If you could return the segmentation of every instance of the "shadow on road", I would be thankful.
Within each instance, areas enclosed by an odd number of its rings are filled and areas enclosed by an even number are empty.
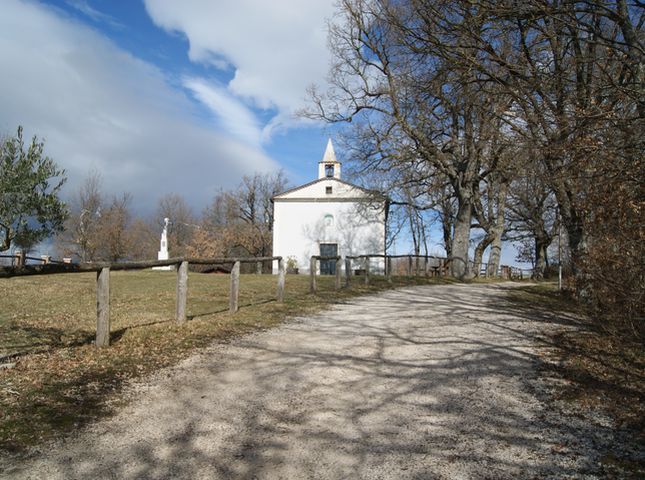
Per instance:
[[[539,322],[573,325],[575,318],[553,317],[514,307],[507,299],[504,286],[449,285],[407,288],[358,299],[314,317],[299,320],[268,332],[249,336],[205,354],[198,362],[185,366],[106,426],[106,430],[88,439],[72,440],[50,461],[60,478],[415,478],[577,478],[593,471],[597,459],[579,441],[595,434],[581,423],[562,424],[557,416],[547,410],[533,386],[537,379],[536,368],[541,362],[538,348],[549,348],[549,340],[540,333]]]

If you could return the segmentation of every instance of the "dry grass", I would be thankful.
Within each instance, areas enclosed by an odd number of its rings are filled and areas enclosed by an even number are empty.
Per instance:
[[[554,397],[576,406],[592,412],[598,410],[608,414],[614,419],[616,428],[625,432],[630,444],[629,449],[641,453],[645,445],[645,354],[642,345],[635,336],[620,337],[613,334],[592,318],[590,311],[584,309],[565,293],[560,294],[554,284],[545,283],[526,287],[511,292],[511,301],[514,308],[529,311],[532,318],[562,324],[563,328],[556,329],[550,336],[549,340],[554,361],[545,366],[549,373],[564,380]],[[602,461],[606,464],[616,463],[627,478],[642,478],[645,473],[645,465],[625,454],[619,457],[609,452]]]
[[[189,273],[188,322],[182,325],[174,324],[175,292],[175,272],[141,271],[136,272],[112,272],[111,277],[111,347],[98,350],[92,343],[95,333],[95,275],[76,274],[23,277],[0,280],[0,363],[15,363],[14,368],[0,369],[0,449],[20,452],[113,411],[121,400],[119,393],[124,382],[178,362],[199,347],[243,333],[276,325],[289,316],[315,311],[353,296],[391,287],[379,278],[369,288],[355,280],[350,290],[334,291],[332,277],[318,278],[319,294],[309,295],[308,276],[288,276],[284,304],[275,303],[276,276],[246,275],[241,276],[240,310],[235,316],[228,313],[229,276]],[[425,279],[395,278],[392,286],[433,281]]]

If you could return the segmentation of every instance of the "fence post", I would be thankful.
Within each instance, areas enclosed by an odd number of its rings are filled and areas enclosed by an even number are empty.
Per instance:
[[[407,276],[410,277],[412,276],[412,255],[408,256],[408,257]]]
[[[365,258],[365,285],[369,285],[370,279],[370,259],[367,255]]]
[[[316,291],[316,276],[317,262],[317,258],[313,255],[310,260],[310,293],[315,293]]]
[[[238,311],[239,289],[240,263],[239,261],[236,261],[231,271],[230,282],[230,288],[229,309],[230,313],[234,313]]]
[[[391,284],[392,282],[392,261],[391,257],[387,256],[386,257],[386,270],[387,282]]]
[[[428,277],[429,276],[428,269],[428,255],[424,256],[424,277]]]
[[[337,257],[335,263],[335,289],[337,290],[341,289],[341,274],[342,276],[341,267],[342,263],[341,258],[342,257]]]
[[[345,284],[346,288],[350,288],[351,278],[351,259],[346,257],[345,262],[345,276],[346,282]]]
[[[182,261],[177,270],[176,295],[176,320],[178,323],[182,323],[186,321],[186,309],[188,285],[188,261]]]
[[[262,262],[256,262],[256,274],[262,274],[263,267]]]
[[[97,322],[96,339],[95,343],[97,347],[104,347],[109,346],[110,342],[110,288],[109,284],[110,274],[110,268],[106,267],[97,272]]]
[[[281,303],[284,301],[285,274],[285,262],[281,257],[278,261],[278,273],[277,296],[277,301]]]

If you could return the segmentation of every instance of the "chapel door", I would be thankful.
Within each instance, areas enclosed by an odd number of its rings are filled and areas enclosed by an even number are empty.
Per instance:
[[[336,260],[320,260],[320,271],[321,275],[336,275]],[[320,257],[334,257],[338,255],[338,245],[334,243],[327,244],[321,243],[320,246]]]

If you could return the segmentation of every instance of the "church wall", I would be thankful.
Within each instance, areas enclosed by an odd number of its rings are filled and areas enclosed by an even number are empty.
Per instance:
[[[301,273],[309,272],[309,263],[311,255],[320,255],[320,243],[337,243],[339,256],[369,254],[384,254],[385,215],[382,206],[376,207],[367,202],[341,201],[324,201],[316,202],[304,200],[290,199],[290,201],[275,201],[274,209],[273,255],[286,258],[294,257]],[[383,271],[383,260],[372,260],[371,267],[377,271]],[[322,187],[324,192],[324,181],[316,187]]]

